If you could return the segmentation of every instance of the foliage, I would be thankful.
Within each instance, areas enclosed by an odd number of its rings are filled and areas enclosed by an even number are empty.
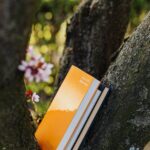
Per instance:
[[[144,17],[150,9],[150,1],[148,0],[133,0],[132,6],[131,9],[130,17],[130,21],[127,32],[128,35],[132,33],[132,32],[135,28],[136,27],[138,26]]]

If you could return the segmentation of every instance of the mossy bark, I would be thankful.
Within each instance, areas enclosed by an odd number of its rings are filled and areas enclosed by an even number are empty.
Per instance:
[[[128,24],[131,0],[84,0],[81,4],[78,10],[71,19],[71,23],[68,24],[67,33],[66,46],[63,57],[62,57],[60,66],[60,71],[57,79],[56,86],[58,86],[64,77],[71,65],[73,64],[88,72],[93,75],[97,78],[100,79],[103,75],[107,69],[111,61],[111,56],[119,47],[122,42]]]
[[[1,77],[0,84],[0,150],[34,150],[37,148],[36,143],[33,136],[33,128],[31,124],[30,115],[27,109],[24,94],[25,91],[23,79],[23,74],[20,73],[17,68],[21,61],[25,56],[25,51],[30,34],[33,18],[34,14],[35,16],[35,11],[37,7],[37,0],[18,0],[20,1],[12,0],[0,0],[0,19],[1,17],[0,24],[0,79]]]
[[[85,150],[127,150],[131,148],[131,147],[135,150],[143,150],[145,145],[150,141],[150,12],[147,17],[127,41],[120,49],[120,53],[115,61],[109,68],[105,76],[105,80],[107,80],[112,84],[114,88],[111,95],[108,100],[107,103],[105,102],[102,108],[99,112],[87,136],[80,149]]]

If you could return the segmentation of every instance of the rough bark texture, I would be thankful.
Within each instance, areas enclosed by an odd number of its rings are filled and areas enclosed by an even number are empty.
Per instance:
[[[66,47],[64,51],[64,54],[61,61],[61,66],[59,75],[57,79],[56,85],[58,86],[64,77],[69,68],[73,64],[77,66],[90,73],[99,79],[101,78],[107,69],[110,63],[110,57],[112,53],[118,49],[123,39],[126,29],[128,22],[130,7],[131,0],[84,0],[79,9],[75,14],[71,20],[71,24],[68,24],[67,33]]]
[[[150,12],[144,21],[127,41],[123,46],[119,55],[115,62],[110,66],[106,75],[105,79],[109,81],[113,84],[114,89],[106,104],[100,110],[88,134],[86,140],[82,144],[81,149],[84,150],[127,150],[132,147],[135,150],[142,150],[146,144],[150,141]]]
[[[0,150],[32,150],[36,149],[36,146],[33,135],[33,129],[31,125],[30,115],[26,107],[24,96],[24,92],[25,92],[24,88],[23,75],[16,69],[25,55],[25,49],[27,45],[27,42],[29,38],[33,17],[34,16],[37,4],[37,0],[18,0],[20,1],[12,0],[0,0],[0,19],[1,17],[0,24],[0,79],[1,77],[0,84]]]

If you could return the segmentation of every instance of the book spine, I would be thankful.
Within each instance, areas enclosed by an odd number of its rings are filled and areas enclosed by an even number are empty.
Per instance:
[[[57,148],[57,150],[62,150],[62,149],[64,150],[71,137],[81,118],[87,108],[88,105],[97,89],[100,83],[99,81],[95,79],[91,85],[91,86],[88,91],[80,105],[74,117],[65,134]]]
[[[95,95],[88,107],[84,115],[81,119],[81,121],[80,121],[78,126],[74,133],[73,132],[73,137],[72,135],[71,139],[67,145],[68,146],[64,149],[67,150],[71,150],[71,149],[75,143],[75,142],[77,139],[85,124],[89,116],[97,101],[101,93],[102,92],[98,90]]]
[[[91,115],[90,115],[88,120],[87,121],[81,133],[74,146],[72,150],[78,150],[78,149],[84,138],[92,123],[98,111],[104,100],[109,92],[109,88],[106,87],[103,91],[103,92],[100,97],[92,112],[91,111]]]

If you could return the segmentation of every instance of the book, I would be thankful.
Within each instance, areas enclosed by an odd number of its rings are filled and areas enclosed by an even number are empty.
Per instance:
[[[96,104],[91,113],[89,116],[89,117],[79,136],[77,139],[76,143],[75,144],[72,149],[73,150],[78,150],[80,145],[82,142],[93,121],[99,109],[107,95],[109,91],[109,88],[107,87],[106,86],[102,93]]]
[[[64,148],[67,150],[71,150],[77,139],[79,135],[82,130],[82,129],[84,126],[89,116],[97,101],[100,96],[101,92],[102,91],[98,90],[97,91],[88,107],[85,113],[80,121],[78,126],[74,133],[73,134],[70,140],[69,142],[68,140],[67,146]]]
[[[100,83],[101,82],[78,68],[74,66],[72,66],[65,78],[54,98],[48,110],[38,128],[35,133],[35,136],[42,150],[63,150],[67,145],[76,129],[77,129],[78,124],[85,113],[95,94]]]

